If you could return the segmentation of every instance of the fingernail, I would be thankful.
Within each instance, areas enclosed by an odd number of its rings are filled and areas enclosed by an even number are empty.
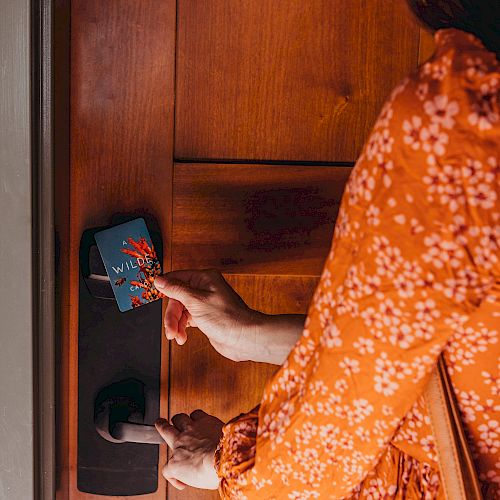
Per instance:
[[[167,281],[165,277],[161,276],[155,278],[154,283],[155,287],[160,288],[164,288],[166,285]]]

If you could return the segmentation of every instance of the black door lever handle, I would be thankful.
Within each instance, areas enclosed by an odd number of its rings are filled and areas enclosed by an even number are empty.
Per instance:
[[[112,443],[122,443],[129,442],[147,444],[165,444],[155,426],[144,423],[147,406],[147,395],[144,390],[144,384],[136,379],[127,379],[107,387],[101,391],[96,400],[94,419],[96,430],[100,436]]]

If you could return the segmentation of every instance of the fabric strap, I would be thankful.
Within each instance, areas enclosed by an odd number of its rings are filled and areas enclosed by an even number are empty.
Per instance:
[[[429,384],[426,389],[425,398],[435,438],[441,476],[441,483],[447,500],[482,500],[480,484],[475,470],[473,461],[462,425],[458,407],[442,356],[440,356],[437,368],[432,374]]]

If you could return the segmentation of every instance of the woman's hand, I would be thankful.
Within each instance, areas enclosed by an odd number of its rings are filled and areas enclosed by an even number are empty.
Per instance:
[[[174,339],[181,345],[187,341],[186,328],[190,326],[199,328],[206,336],[214,348],[225,357],[234,361],[244,361],[249,360],[281,365],[302,333],[305,315],[267,315],[249,308],[241,298],[225,280],[221,273],[215,270],[181,270],[168,273],[156,278],[155,283],[156,288],[169,298],[164,319],[165,331],[167,339]]]
[[[160,434],[173,453],[170,459],[163,469],[163,477],[178,489],[184,489],[186,485],[204,489],[218,489],[219,479],[214,467],[214,453],[222,435],[222,428],[224,424],[221,420],[200,410],[196,410],[189,415],[182,413],[173,416],[170,425],[166,419],[158,419],[155,425]]]
[[[213,270],[182,270],[165,274],[155,279],[155,287],[169,298],[164,319],[165,332],[167,339],[175,339],[180,346],[187,341],[186,327],[197,327],[205,334],[212,345],[220,354],[235,361],[249,360],[255,343],[256,326],[258,313],[250,309],[241,298],[224,279],[220,272]]]

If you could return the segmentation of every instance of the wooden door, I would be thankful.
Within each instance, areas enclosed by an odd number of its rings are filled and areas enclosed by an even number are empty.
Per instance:
[[[83,229],[104,223],[116,212],[153,215],[160,223],[164,242],[163,269],[218,267],[251,306],[269,313],[305,313],[330,245],[336,215],[346,179],[386,96],[399,80],[415,67],[428,41],[412,19],[403,0],[176,0],[71,0],[70,165],[59,165],[59,210],[68,210],[68,217],[58,216],[61,245],[61,396],[58,500],[94,498],[77,490],[76,471],[78,248]],[[217,354],[199,331],[192,330],[184,347],[163,340],[161,414],[166,417],[200,408],[225,420],[258,404],[265,381],[278,367],[263,364],[230,362]],[[218,498],[217,493],[190,489],[179,492],[160,478],[158,492],[142,498],[201,499]]]

